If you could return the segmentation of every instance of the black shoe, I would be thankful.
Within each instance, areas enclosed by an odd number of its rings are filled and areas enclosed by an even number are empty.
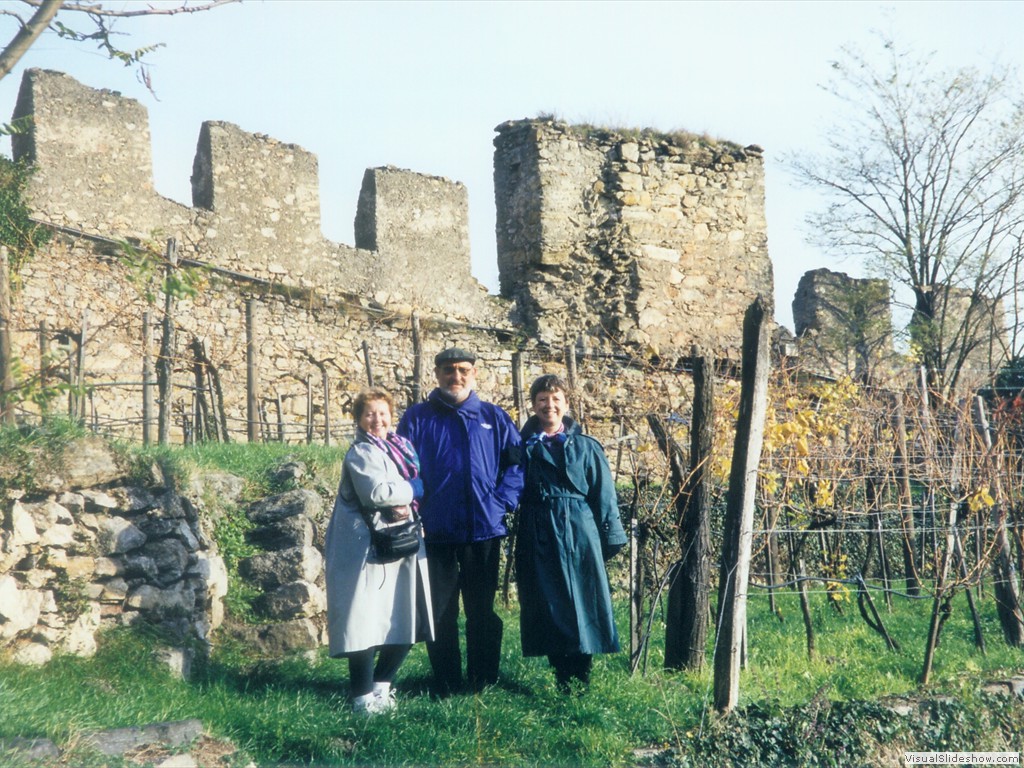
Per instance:
[[[462,688],[462,683],[461,679],[449,680],[435,680],[432,683],[430,690],[432,696],[439,699],[443,699],[460,692]]]

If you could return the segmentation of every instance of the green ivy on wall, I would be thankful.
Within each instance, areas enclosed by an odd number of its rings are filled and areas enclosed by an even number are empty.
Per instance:
[[[51,238],[51,231],[31,220],[28,208],[24,200],[24,193],[29,177],[33,171],[32,167],[20,161],[15,161],[0,156],[0,244],[8,247],[11,271],[16,274],[21,265],[32,256],[35,251]]]

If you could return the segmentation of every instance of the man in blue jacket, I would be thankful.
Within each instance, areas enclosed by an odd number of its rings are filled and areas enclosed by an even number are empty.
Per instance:
[[[444,696],[461,688],[462,680],[458,625],[460,592],[466,615],[467,678],[475,690],[497,682],[503,626],[493,607],[498,584],[501,541],[507,534],[504,517],[515,508],[524,482],[519,460],[520,438],[515,424],[504,410],[479,398],[475,392],[476,356],[462,348],[449,348],[435,356],[435,373],[438,384],[425,401],[409,407],[396,430],[412,442],[420,457],[424,494],[420,508],[424,526],[436,637],[427,645],[437,694]]]

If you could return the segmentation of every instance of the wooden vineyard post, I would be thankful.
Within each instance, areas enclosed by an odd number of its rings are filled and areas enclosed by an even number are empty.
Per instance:
[[[807,586],[805,562],[801,557],[798,562],[797,585],[799,594],[801,610],[805,628],[808,661],[813,661],[815,656],[815,640],[807,590]]]
[[[277,442],[282,443],[286,442],[284,419],[283,402],[282,396],[278,391],[275,398],[277,422]]]
[[[564,360],[567,371],[567,382],[572,393],[570,407],[577,422],[585,430],[585,419],[583,399],[579,386],[575,345],[567,344],[564,348]]]
[[[40,387],[44,394],[47,393],[50,379],[50,369],[51,365],[49,343],[49,331],[48,324],[45,318],[40,320],[39,329],[39,352],[40,366],[39,377]],[[45,418],[49,410],[48,402],[49,398],[44,396],[40,406],[43,417]]]
[[[367,386],[372,388],[374,385],[374,380],[372,367],[371,354],[369,348],[368,342],[364,340],[361,345],[364,361],[367,382]]]
[[[524,425],[527,418],[527,408],[523,377],[524,378],[522,355],[522,351],[517,351],[512,354],[511,362],[512,372],[513,402],[516,413],[516,420],[517,426],[521,428]]]
[[[312,444],[314,436],[314,429],[313,418],[314,414],[313,403],[313,394],[312,377],[307,375],[305,380],[306,388],[306,444]]]
[[[69,415],[72,420],[83,426],[86,424],[87,409],[86,405],[85,372],[85,349],[88,332],[89,315],[88,310],[83,310],[81,317],[77,349],[75,355],[75,362],[72,367],[73,373],[69,374],[69,381],[71,388],[69,392],[70,402],[70,411]]]
[[[247,431],[247,439],[249,443],[255,443],[259,441],[260,417],[259,413],[256,356],[255,323],[255,301],[252,297],[246,300],[246,353]]]
[[[770,323],[764,300],[759,296],[749,307],[744,316],[740,406],[727,496],[719,581],[718,628],[715,644],[714,671],[714,706],[720,712],[728,712],[737,705],[739,693],[739,676],[746,631],[746,607],[751,551],[757,472],[762,447],[767,403],[769,329]]]
[[[324,432],[324,446],[331,446],[331,429],[330,398],[330,380],[327,369],[326,364],[321,365],[321,374],[323,394]],[[365,345],[363,350],[368,354]],[[368,365],[367,369],[368,375],[370,370]]]
[[[1003,467],[1000,454],[994,451],[990,428],[982,396],[975,396],[973,403],[973,414],[975,427],[981,437],[985,450],[985,457],[994,479],[995,503],[992,509],[992,519],[995,529],[995,548],[992,566],[995,578],[994,590],[998,615],[1006,643],[1012,647],[1021,647],[1024,643],[1024,622],[1016,574],[1014,570],[1013,557],[1006,525],[1007,509],[1005,492],[1002,482]]]
[[[142,319],[142,344],[143,348],[142,393],[142,438],[144,446],[150,446],[152,439],[151,431],[153,420],[153,397],[154,371],[151,351],[152,345],[152,322],[150,312],[145,310]]]
[[[10,331],[11,315],[10,281],[8,251],[7,246],[0,246],[0,386],[3,390],[0,394],[0,419],[4,424],[11,425],[15,424],[15,412],[14,405],[10,400],[11,393],[15,387],[13,372]]]
[[[902,544],[906,590],[909,595],[916,596],[920,594],[920,584],[914,552],[914,542],[916,538],[916,527],[914,521],[913,504],[909,470],[908,441],[902,398],[897,396],[894,411],[892,424],[895,436],[894,449],[894,460],[902,528]]]
[[[633,499],[630,509],[628,534],[629,538],[629,576],[630,638],[630,671],[634,673],[641,660],[642,642],[643,590],[640,557],[641,544],[640,539],[640,527],[638,523],[638,512],[648,485],[647,476],[640,475],[635,478]]]
[[[422,344],[420,330],[420,322],[417,314],[414,310],[411,317],[412,340],[413,348],[413,379],[411,388],[410,405],[416,404],[422,400],[423,382],[423,363]]]
[[[168,288],[177,266],[176,240],[168,239],[166,248],[167,268],[165,291],[165,309],[162,327],[161,345],[157,361],[158,411],[158,441],[160,445],[167,445],[169,441],[170,426],[172,415],[173,361],[176,343],[175,332],[175,303],[173,291]]]
[[[711,558],[710,554],[711,466],[714,431],[714,365],[712,357],[698,356],[694,349],[693,362],[694,391],[689,472],[684,477],[678,456],[670,447],[671,436],[666,433],[666,452],[672,468],[674,491],[678,494],[676,507],[679,512],[678,531],[681,555],[680,564],[669,587],[664,664],[666,668],[699,670],[703,668],[708,625]]]

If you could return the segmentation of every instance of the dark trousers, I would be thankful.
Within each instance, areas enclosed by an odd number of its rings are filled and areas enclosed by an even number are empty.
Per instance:
[[[435,625],[435,640],[426,644],[434,676],[435,692],[442,696],[458,690],[462,683],[458,622],[460,593],[466,616],[467,677],[475,690],[497,682],[503,629],[503,623],[494,610],[494,600],[498,585],[501,538],[466,544],[427,544],[428,569]]]
[[[372,689],[375,682],[392,682],[396,673],[410,651],[412,645],[402,644],[400,645],[384,645],[346,654],[348,660],[352,697],[368,694]],[[375,654],[377,658],[376,668],[374,664]]]

